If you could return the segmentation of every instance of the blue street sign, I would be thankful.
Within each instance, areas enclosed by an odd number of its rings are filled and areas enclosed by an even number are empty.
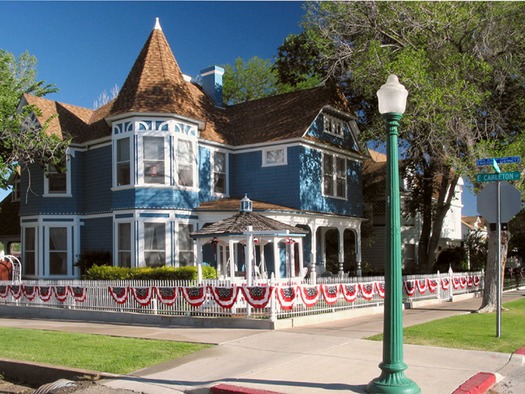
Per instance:
[[[492,158],[488,158],[480,159],[476,160],[476,166],[480,167],[485,166],[493,165],[494,161],[498,164],[513,164],[520,163],[522,157],[518,156],[507,156],[509,157]]]
[[[519,171],[516,171],[512,172],[490,173],[481,173],[476,175],[476,182],[482,182],[503,181],[510,181],[519,180],[520,178],[520,173]]]

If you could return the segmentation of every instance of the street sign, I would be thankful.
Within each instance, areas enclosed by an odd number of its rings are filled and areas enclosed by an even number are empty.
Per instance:
[[[481,173],[476,175],[476,182],[483,182],[504,181],[510,181],[519,180],[520,178],[520,173],[519,171],[516,171],[512,172],[490,173]]]
[[[506,223],[512,219],[521,209],[521,194],[514,186],[506,182],[501,182],[500,207],[500,223]],[[497,193],[498,191],[497,183],[490,183],[481,190],[477,195],[477,207],[478,213],[486,219],[490,223],[497,223],[498,199]]]
[[[509,156],[507,157],[494,158],[490,158],[478,159],[476,162],[476,166],[480,167],[485,166],[493,165],[494,160],[497,164],[515,164],[520,163],[522,157],[518,156]]]

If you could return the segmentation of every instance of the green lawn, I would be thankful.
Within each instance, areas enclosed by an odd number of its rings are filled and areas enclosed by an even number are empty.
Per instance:
[[[503,304],[506,309],[502,314],[501,337],[496,337],[496,313],[484,314],[473,313],[442,319],[419,325],[404,328],[404,344],[412,344],[464,349],[479,350],[507,353],[511,353],[525,346],[525,299]],[[382,334],[368,338],[374,340],[382,340]]]
[[[2,345],[0,349],[0,357],[19,360],[30,361],[118,374],[125,374],[189,354],[209,347],[209,345],[179,342],[141,339],[61,332],[26,329],[0,328],[0,335],[2,339]]]

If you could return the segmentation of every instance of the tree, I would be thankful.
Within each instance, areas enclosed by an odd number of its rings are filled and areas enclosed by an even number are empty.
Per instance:
[[[407,109],[400,132],[400,142],[411,192],[408,207],[410,213],[419,215],[423,221],[418,250],[419,270],[428,271],[433,265],[444,219],[450,207],[459,176],[475,173],[474,160],[480,156],[478,146],[482,141],[499,141],[501,150],[511,149],[513,141],[519,139],[523,124],[524,102],[523,54],[524,30],[521,22],[525,8],[522,4],[501,3],[437,2],[310,2],[302,25],[307,33],[301,38],[310,40],[309,51],[295,51],[293,41],[285,41],[280,51],[286,55],[276,62],[282,78],[298,78],[290,71],[296,63],[301,66],[298,74],[319,73],[326,79],[335,79],[346,91],[347,96],[361,116],[364,140],[382,143],[384,139],[384,122],[377,113],[376,92],[390,73],[397,74],[409,92]]]
[[[6,188],[12,173],[20,166],[24,167],[32,163],[40,163],[45,169],[49,164],[58,168],[64,156],[69,141],[47,132],[50,119],[41,124],[32,120],[30,114],[42,115],[36,107],[29,105],[18,108],[23,93],[40,97],[58,91],[55,86],[36,80],[36,69],[37,61],[35,57],[26,52],[22,54],[17,58],[9,52],[0,49],[0,187]]]
[[[305,89],[319,85],[320,80],[316,78],[305,78],[296,85],[293,86],[289,84],[279,82],[278,75],[271,61],[262,59],[255,56],[245,62],[242,58],[237,58],[233,66],[229,64],[224,66],[225,71],[223,79],[223,94],[224,100],[227,104],[232,105],[297,90]]]

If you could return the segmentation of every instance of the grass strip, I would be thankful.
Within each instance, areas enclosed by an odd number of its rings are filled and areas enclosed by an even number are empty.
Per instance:
[[[501,321],[501,336],[496,338],[496,313],[473,313],[446,318],[404,328],[403,343],[408,344],[475,350],[479,350],[506,353],[511,353],[525,346],[525,331],[523,327],[525,319],[525,299],[505,303]],[[383,334],[367,338],[373,340],[382,340]]]
[[[2,342],[0,349],[0,357],[25,361],[45,363],[60,366],[85,369],[116,374],[125,374],[208,348],[211,345],[181,342],[106,336],[101,335],[14,328],[0,328],[0,335]]]

